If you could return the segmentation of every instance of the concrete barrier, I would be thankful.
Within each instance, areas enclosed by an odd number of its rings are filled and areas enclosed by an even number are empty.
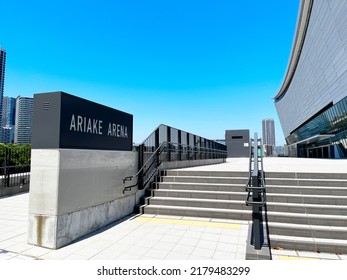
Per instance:
[[[137,173],[137,152],[84,150],[70,150],[66,149],[50,150],[32,150],[31,177],[29,199],[29,224],[28,243],[44,247],[56,249],[61,247],[84,235],[102,227],[133,212],[134,207],[138,200],[135,190],[122,194],[123,185],[122,178]]]

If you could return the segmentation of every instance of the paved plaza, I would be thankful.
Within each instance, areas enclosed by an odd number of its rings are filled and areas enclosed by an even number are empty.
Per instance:
[[[48,259],[52,260],[61,259],[68,260],[75,259],[84,260],[88,259],[95,260],[107,260],[118,259],[122,260],[145,259],[167,260],[210,259],[245,259],[247,233],[248,235],[248,222],[197,218],[142,215],[134,215],[97,231],[74,243],[57,250],[52,250],[26,244],[27,234],[27,223],[28,193],[0,199],[0,259]]]
[[[329,173],[347,173],[347,159],[326,159],[304,158],[275,157],[264,157],[263,160],[264,167],[264,171],[271,172],[298,172]],[[200,170],[223,171],[249,171],[249,158],[228,158],[226,163],[206,166],[202,166],[187,168],[187,170]]]
[[[28,211],[29,195],[26,193],[15,196],[0,198],[0,260],[141,260],[245,260],[249,222],[216,219],[149,215],[135,215],[127,217],[89,235],[71,244],[57,250],[43,248],[27,244]],[[312,172],[313,168],[317,172],[346,172],[347,160],[324,160],[280,158],[264,158],[264,167],[265,171],[289,171]],[[277,250],[272,250],[273,260],[322,259],[332,259],[336,260],[347,259],[347,255],[341,255],[321,253]],[[193,167],[199,170],[247,170],[249,160],[242,158],[230,160],[223,164],[199,167]]]

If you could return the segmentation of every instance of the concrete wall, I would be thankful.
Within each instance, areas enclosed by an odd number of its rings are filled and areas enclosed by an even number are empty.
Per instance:
[[[314,1],[306,36],[298,64],[292,80],[286,93],[282,99],[275,104],[284,133],[285,138],[289,136],[290,132],[294,130],[304,122],[331,102],[336,103],[346,96],[347,90],[347,34],[346,30],[347,22],[347,1],[325,0]]]
[[[136,190],[127,192],[123,195],[122,190],[124,186],[122,180],[126,176],[136,174],[138,158],[137,152],[54,149],[33,149],[29,201],[29,226],[28,243],[49,248],[59,248],[88,233],[132,213],[135,205],[138,201],[140,193],[136,194]]]

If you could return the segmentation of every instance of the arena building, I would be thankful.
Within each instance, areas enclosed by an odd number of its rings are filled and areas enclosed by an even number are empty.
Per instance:
[[[323,0],[302,0],[300,6],[295,36],[287,69],[283,82],[278,93],[274,98],[276,107],[287,144],[290,150],[290,155],[300,157],[329,158],[347,158],[347,31],[347,1]]]

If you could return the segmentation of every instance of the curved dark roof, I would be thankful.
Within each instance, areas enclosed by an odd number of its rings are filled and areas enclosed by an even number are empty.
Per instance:
[[[301,0],[300,10],[299,11],[299,15],[297,23],[296,32],[292,48],[290,59],[288,64],[286,73],[280,89],[276,96],[274,98],[276,102],[280,100],[285,94],[292,80],[297,66],[300,58],[301,53],[304,43],[307,30],[309,23],[313,2],[315,0]]]

